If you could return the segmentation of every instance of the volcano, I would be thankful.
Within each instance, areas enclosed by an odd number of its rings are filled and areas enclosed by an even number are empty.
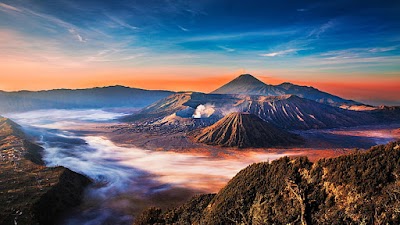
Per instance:
[[[268,85],[259,80],[253,76],[249,74],[242,74],[233,80],[217,89],[211,93],[214,94],[235,94],[258,95],[264,95],[271,96],[269,95],[275,96],[284,94],[284,90],[279,88],[272,85]]]
[[[235,112],[224,117],[213,125],[204,129],[197,134],[194,135],[194,141],[210,145],[216,145],[224,147],[236,147],[240,148],[255,147],[264,147],[287,146],[301,143],[302,139],[298,136],[280,129],[264,121],[255,115],[247,113],[239,113]]]
[[[143,109],[135,114],[123,118],[124,121],[153,123],[156,121],[163,121],[167,117],[174,116],[191,118],[197,106],[206,104],[213,105],[215,111],[211,118],[220,119],[231,112],[240,112],[251,113],[272,124],[282,129],[295,130],[320,129],[342,127],[348,127],[376,123],[378,116],[384,118],[385,112],[376,115],[371,112],[364,112],[348,110],[343,109],[293,95],[272,96],[246,95],[210,94],[198,93],[189,92],[191,93],[177,93],[159,101]],[[385,117],[384,121],[391,121],[391,119]]]
[[[214,94],[227,94],[252,95],[269,96],[292,95],[296,95],[303,98],[315,101],[321,103],[337,107],[349,108],[347,107],[351,106],[359,106],[364,104],[351,100],[344,99],[340,97],[321,91],[313,87],[306,86],[302,86],[286,82],[279,85],[272,85],[266,84],[253,76],[249,74],[243,74],[212,92]]]

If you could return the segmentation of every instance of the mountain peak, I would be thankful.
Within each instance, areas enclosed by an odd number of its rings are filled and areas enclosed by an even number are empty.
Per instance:
[[[279,95],[281,94],[278,89],[264,83],[255,77],[249,74],[243,74],[226,84],[222,86],[216,90],[211,93],[216,94],[239,94],[260,95]]]
[[[250,74],[243,74],[210,93],[215,94],[223,94],[246,95],[271,96],[277,96],[291,94],[303,98],[338,107],[344,105],[361,105],[361,103],[349,100],[343,99],[339,97],[319,90],[311,86],[302,86],[287,82],[277,85],[269,85],[264,83],[255,77]]]
[[[252,75],[250,74],[242,74],[240,75],[236,78],[233,80],[231,81],[234,81],[244,83],[253,83],[257,84],[261,83],[264,84],[266,83],[264,83]]]
[[[237,77],[238,78],[251,78],[256,79],[253,75],[249,74],[242,74]]]

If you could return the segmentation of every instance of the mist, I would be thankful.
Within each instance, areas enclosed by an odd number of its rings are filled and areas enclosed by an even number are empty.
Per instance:
[[[285,155],[281,154],[248,152],[228,157],[214,157],[204,154],[153,151],[131,147],[120,147],[100,134],[85,134],[79,131],[85,130],[88,125],[93,126],[109,123],[126,114],[99,110],[41,110],[11,115],[7,115],[24,127],[26,132],[37,138],[38,143],[45,148],[44,159],[47,166],[63,166],[87,176],[95,182],[86,190],[84,201],[81,207],[70,215],[62,223],[66,225],[79,224],[89,225],[94,224],[133,224],[134,214],[149,206],[154,199],[163,199],[166,203],[189,197],[197,193],[203,193],[216,192],[226,184],[238,171],[255,162],[274,160]]]

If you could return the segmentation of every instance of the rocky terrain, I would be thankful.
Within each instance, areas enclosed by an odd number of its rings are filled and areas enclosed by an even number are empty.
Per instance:
[[[253,147],[277,147],[288,146],[296,144],[301,145],[302,139],[298,136],[280,129],[264,121],[255,115],[247,113],[231,113],[220,120],[213,125],[205,128],[193,135],[194,142],[204,143],[210,145],[216,145],[224,147],[236,147],[240,148]]]
[[[169,96],[154,103],[144,108],[137,113],[123,118],[123,121],[132,122],[132,121],[150,123],[159,122],[168,117],[175,116],[183,119],[187,118],[191,119],[196,110],[197,106],[204,104],[208,104],[213,107],[218,106],[222,106],[226,104],[233,104],[238,101],[238,98],[228,95],[207,94],[196,92],[181,92]],[[215,117],[222,117],[221,113],[215,112]],[[178,122],[176,117],[174,120]],[[183,120],[186,122],[191,120]]]
[[[183,92],[177,93],[160,100],[137,112],[122,119],[125,122],[133,123],[141,127],[151,127],[143,129],[150,129],[155,126],[160,128],[166,125],[176,127],[171,130],[180,130],[189,131],[197,128],[211,125],[231,112],[241,112],[255,114],[263,120],[283,129],[296,130],[322,129],[344,127],[351,127],[363,125],[386,124],[400,121],[400,112],[398,107],[374,107],[338,97],[318,90],[312,87],[300,86],[289,83],[274,86],[265,84],[249,74],[245,74],[238,77],[210,94],[194,92]],[[195,119],[203,119],[199,121]]]
[[[230,82],[210,93],[215,94],[239,94],[252,95],[269,96],[292,95],[296,95],[303,98],[330,105],[339,107],[340,106],[359,106],[364,104],[357,102],[351,100],[347,100],[331,94],[324,92],[312,87],[306,86],[301,86],[286,82],[279,85],[269,85],[264,83],[253,76],[249,74],[243,74],[238,77]]]
[[[314,163],[310,162],[306,157],[294,158],[285,157],[270,163],[266,162],[251,165],[239,172],[219,193],[197,196],[182,206],[165,211],[155,208],[151,208],[146,211],[136,220],[135,224],[400,224],[400,142],[392,142],[386,145],[376,146],[365,152],[357,152],[349,155],[326,159],[322,159]]]
[[[375,123],[377,120],[366,112],[358,112],[346,110],[299,97],[295,95],[285,95],[283,96],[273,96],[269,97],[263,96],[252,96],[244,98],[242,102],[238,105],[242,110],[240,111],[248,112],[256,115],[265,120],[282,128],[294,130],[319,129],[339,127],[347,127]]]
[[[0,117],[0,151],[1,155],[0,164],[0,225],[6,225],[29,224],[33,225],[40,224],[40,225],[53,224],[65,213],[72,207],[78,205],[82,199],[84,189],[91,181],[85,177],[62,167],[50,168],[45,167],[41,155],[43,149],[39,146],[27,140],[19,125],[8,119]]]
[[[392,121],[388,116],[384,118],[376,112],[352,111],[320,103],[293,95],[273,96],[227,95],[186,92],[175,94],[159,101],[141,110],[135,114],[125,117],[123,120],[127,122],[148,125],[173,124],[179,126],[191,126],[196,128],[196,121],[193,117],[200,106],[208,107],[212,112],[211,114],[200,118],[204,121],[209,120],[209,125],[215,122],[231,112],[242,112],[254,114],[264,120],[284,129],[299,130],[331,128],[340,127],[348,127],[376,123],[380,121]]]

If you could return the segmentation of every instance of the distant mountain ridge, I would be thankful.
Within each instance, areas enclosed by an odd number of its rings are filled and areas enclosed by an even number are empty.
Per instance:
[[[324,92],[312,87],[305,86],[301,86],[286,82],[278,85],[269,85],[264,83],[253,76],[249,74],[243,74],[238,77],[217,89],[210,94],[236,94],[255,95],[270,96],[289,95],[296,95],[300,97],[312,100],[317,102],[326,104],[338,107],[343,106],[360,105],[364,104],[351,100],[347,100],[337,96]]]
[[[8,92],[0,91],[0,113],[16,112],[43,109],[62,109],[85,108],[96,108],[119,107],[143,107],[168,96],[174,93],[170,91],[151,90],[147,90],[122,86],[109,86],[105,87],[101,87],[82,89],[60,89],[41,91],[26,91]]]

